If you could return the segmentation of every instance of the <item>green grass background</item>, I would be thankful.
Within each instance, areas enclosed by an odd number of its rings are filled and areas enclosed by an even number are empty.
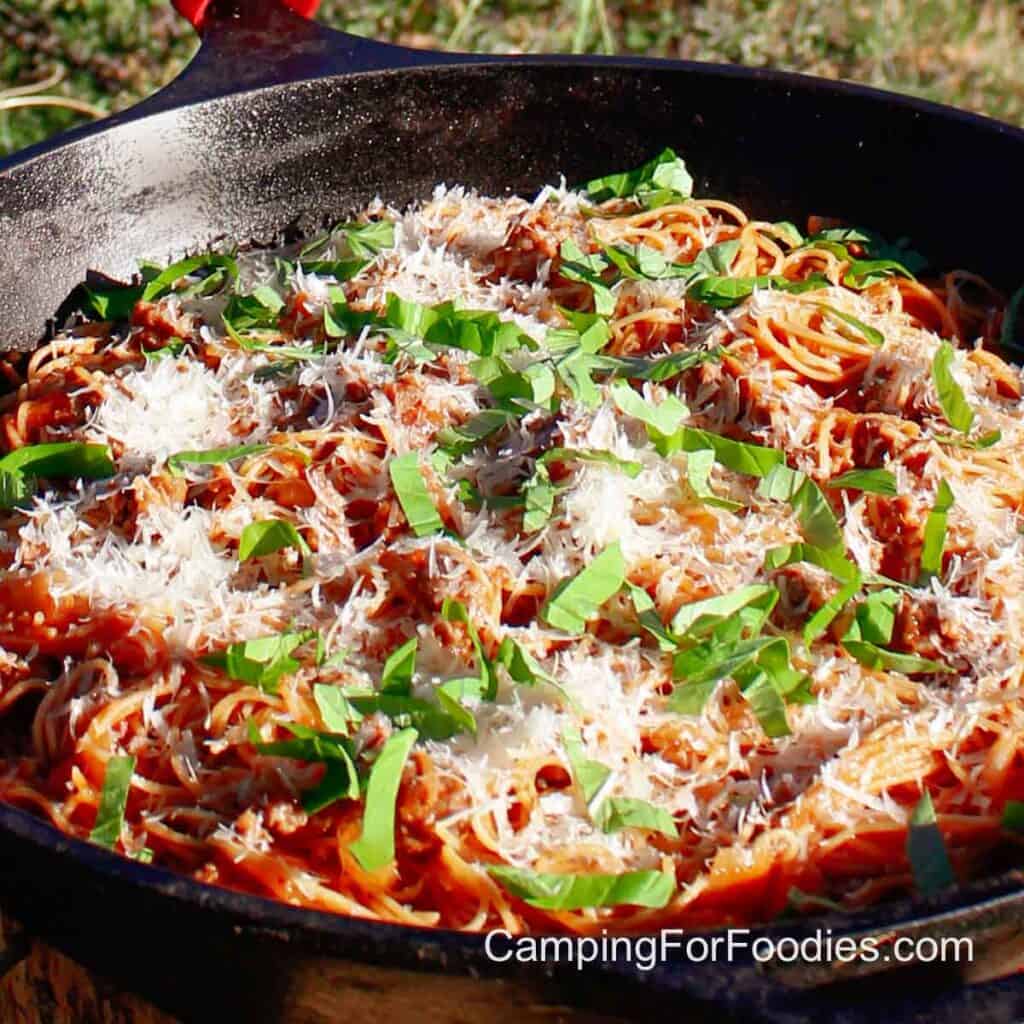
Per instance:
[[[324,0],[319,17],[327,24],[361,34],[415,46],[498,52],[591,52],[643,54],[776,67],[868,83],[976,110],[1018,124],[1024,124],[1024,4],[1019,0]],[[194,33],[165,0],[0,0],[0,153],[8,153],[87,118],[126,107],[173,78],[190,57],[196,44]]]

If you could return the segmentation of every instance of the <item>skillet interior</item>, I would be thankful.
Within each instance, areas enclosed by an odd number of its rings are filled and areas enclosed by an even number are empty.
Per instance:
[[[290,83],[168,111],[85,137],[11,166],[0,177],[0,316],[4,347],[29,347],[87,267],[125,277],[139,258],[166,259],[220,240],[268,242],[286,232],[309,230],[380,195],[396,205],[427,196],[437,181],[529,194],[563,172],[571,182],[637,163],[667,143],[688,157],[700,194],[732,198],[757,215],[798,220],[811,211],[835,215],[913,239],[939,265],[968,267],[1007,287],[1019,284],[1016,240],[1024,227],[1024,205],[1017,200],[1024,133],[979,119],[853,87],[735,69],[631,62],[604,64],[551,60],[383,72]],[[441,934],[413,942],[390,926],[359,924],[224,893],[148,871],[62,837],[11,808],[0,808],[0,884],[13,905],[67,946],[112,974],[128,974],[178,1012],[201,1017],[242,1007],[287,1009],[289,987],[318,955],[463,972],[486,966],[478,939]],[[746,1014],[756,1003],[767,1013],[773,987],[752,964],[665,969],[655,978],[615,968],[599,979],[562,972],[550,989],[546,971],[531,967],[503,972],[528,978],[535,997],[636,1013],[644,1000],[708,1000]],[[1014,914],[1016,878],[965,888],[929,908],[958,910],[990,895],[1006,898],[993,912],[996,930]],[[153,928],[190,964],[192,986],[184,986],[132,933]],[[904,903],[842,921],[842,928],[882,927],[908,921],[913,911]],[[500,1012],[522,1013],[512,1000]]]

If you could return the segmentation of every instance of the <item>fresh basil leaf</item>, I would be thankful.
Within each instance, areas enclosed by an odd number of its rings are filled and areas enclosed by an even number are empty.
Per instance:
[[[911,813],[906,844],[906,851],[917,890],[924,895],[932,895],[957,883],[942,834],[938,827],[936,815],[930,795],[926,790]]]
[[[719,347],[707,350],[683,350],[653,359],[637,357],[601,355],[597,361],[597,369],[610,371],[613,377],[659,382],[663,382],[704,363],[720,361],[723,350]]]
[[[897,483],[895,475],[889,470],[872,468],[870,469],[853,469],[829,481],[826,486],[830,489],[853,489],[889,497],[897,496]]]
[[[762,275],[743,278],[723,276],[710,276],[699,278],[690,285],[687,292],[688,297],[714,308],[731,308],[750,296],[756,289],[772,289],[792,293],[800,293],[827,287],[830,281],[821,274],[815,273],[802,280],[791,280],[780,275]]]
[[[688,685],[675,688],[667,704],[671,710],[682,711],[692,705],[687,691],[694,687],[706,686],[733,676],[738,671],[755,660],[759,652],[776,639],[771,637],[756,637],[731,644],[721,644],[712,640],[679,652],[673,660],[673,678]],[[696,713],[687,709],[686,713]]]
[[[952,366],[956,352],[948,342],[943,341],[938,348],[932,362],[932,380],[945,418],[953,428],[965,434],[969,432],[974,421],[974,412],[969,405],[959,384],[952,373]]]
[[[128,320],[131,316],[135,306],[142,297],[145,285],[141,284],[100,288],[92,288],[82,285],[81,311],[92,319],[115,322]]]
[[[920,581],[925,581],[931,577],[941,575],[944,548],[946,539],[948,512],[954,503],[954,494],[946,481],[942,480],[939,484],[934,505],[926,520],[920,565]]]
[[[949,673],[954,671],[944,664],[918,656],[886,650],[872,643],[850,639],[843,639],[843,645],[849,654],[866,667],[878,670],[896,671],[906,675],[925,673]]]
[[[142,300],[149,302],[155,301],[175,290],[175,286],[182,278],[196,274],[199,270],[211,270],[210,274],[196,286],[187,290],[194,294],[209,295],[236,281],[238,277],[238,269],[236,261],[230,256],[216,253],[209,253],[184,259],[169,266],[146,283],[141,296]]]
[[[1005,802],[1001,819],[1001,825],[1003,829],[1014,832],[1019,832],[1024,833],[1024,802],[1012,799]]]
[[[0,508],[10,508],[25,502],[34,491],[36,478],[52,479],[100,479],[114,475],[116,468],[109,449],[105,445],[74,442],[50,442],[19,447],[0,457]]]
[[[827,549],[843,547],[844,541],[843,535],[830,504],[818,485],[804,473],[780,464],[761,480],[757,493],[762,498],[787,501],[791,506],[800,524],[805,540],[813,546]]]
[[[272,519],[250,522],[243,530],[238,545],[238,560],[244,562],[251,558],[264,556],[289,547],[295,547],[305,558],[311,554],[309,546],[293,524],[283,520]]]
[[[780,221],[775,223],[771,226],[776,230],[778,236],[787,244],[791,247],[795,248],[804,244],[805,240],[801,231],[791,221]]]
[[[883,347],[885,340],[884,335],[877,329],[865,323],[852,315],[828,305],[818,304],[819,308],[828,315],[839,320],[857,331],[867,342],[875,347]]]
[[[428,536],[442,531],[444,526],[428,490],[419,466],[419,457],[417,452],[413,451],[391,459],[389,465],[389,473],[397,497],[411,529],[419,537]]]
[[[131,781],[135,766],[135,758],[131,756],[112,756],[107,761],[95,823],[89,837],[92,842],[112,850],[120,839]]]
[[[488,867],[489,874],[507,890],[530,905],[541,909],[564,911],[603,906],[631,905],[658,908],[666,906],[675,892],[675,882],[671,876],[662,872],[649,870],[631,871],[619,875],[595,874],[563,874],[539,873],[512,867]]]
[[[602,278],[602,274],[608,267],[608,261],[600,254],[584,254],[572,239],[566,239],[561,243],[559,273],[564,278],[589,285],[593,293],[595,312],[602,316],[609,316],[613,314],[616,302],[614,295]]]
[[[727,276],[740,247],[740,239],[733,239],[709,246],[701,250],[690,265],[695,274],[708,277]]]
[[[573,777],[588,808],[588,813],[611,774],[611,770],[599,762],[586,757],[580,730],[567,726],[562,733],[562,741],[569,759]]]
[[[456,427],[447,427],[438,432],[436,439],[438,446],[453,458],[460,458],[496,433],[508,426],[516,420],[515,414],[503,409],[486,409],[475,415],[465,423]]]
[[[363,716],[350,702],[340,686],[317,683],[313,688],[314,699],[321,715],[322,720],[328,731],[333,733],[346,734],[351,731],[351,727],[359,723]]]
[[[821,241],[837,242],[845,244],[850,242],[859,243],[866,243],[870,241],[870,236],[860,228],[852,227],[837,227],[824,229],[809,236],[806,241],[806,246],[810,247],[815,243]]]
[[[615,542],[607,547],[587,566],[575,576],[561,582],[541,610],[540,616],[549,625],[571,634],[582,634],[585,630],[587,620],[592,617],[605,602],[620,590],[625,580],[625,563],[619,543]]]
[[[445,740],[464,730],[463,722],[455,718],[441,706],[419,698],[397,693],[364,693],[349,691],[346,695],[351,705],[364,716],[379,713],[401,727],[413,727],[424,739]]]
[[[675,650],[678,645],[679,639],[667,629],[657,612],[654,601],[643,588],[626,581],[625,585],[629,593],[641,626],[657,640],[661,650],[669,652]]]
[[[624,459],[609,451],[597,449],[554,447],[545,451],[536,461],[540,464],[546,466],[554,462],[565,462],[576,461],[588,463],[605,465],[615,468],[631,479],[637,478],[644,466],[637,461]]]
[[[346,245],[354,256],[370,259],[382,251],[393,247],[395,243],[394,233],[395,223],[387,219],[365,222],[348,222],[337,225],[332,229],[331,235],[341,234]]]
[[[174,338],[169,340],[167,344],[157,349],[143,350],[143,355],[147,362],[157,362],[163,359],[170,358],[176,358],[185,350],[186,345],[183,339],[178,338]]]
[[[405,763],[418,735],[415,729],[404,729],[390,737],[382,748],[370,771],[366,795],[362,832],[348,849],[366,872],[373,872],[391,863],[395,857],[394,834],[397,796]]]
[[[460,601],[445,597],[442,603],[441,616],[445,621],[462,623],[466,628],[479,664],[480,698],[492,701],[496,698],[498,682],[494,663],[487,657],[478,633],[472,622],[465,604]]]
[[[672,394],[667,395],[663,401],[656,405],[644,398],[624,380],[615,380],[611,386],[611,396],[616,407],[623,413],[639,420],[662,435],[670,435],[677,429],[682,421],[690,413],[685,404]]]
[[[844,644],[849,640],[866,642],[875,645],[887,645],[891,640],[897,612],[902,599],[900,590],[892,588],[886,588],[869,594],[856,606],[852,620],[843,639]]]
[[[734,472],[757,477],[767,476],[774,468],[784,462],[784,455],[780,450],[751,443],[739,442],[711,432],[684,426],[671,435],[654,439],[660,453],[667,456],[678,451],[692,452],[709,448],[714,452],[716,461]]]
[[[606,259],[615,266],[623,277],[634,280],[661,280],[682,278],[688,279],[694,276],[695,272],[691,264],[680,264],[670,261],[659,251],[643,244],[628,244],[620,243],[614,246],[603,246],[602,250]]]
[[[665,148],[655,157],[633,170],[604,176],[587,182],[584,187],[589,199],[599,203],[612,198],[626,198],[636,196],[642,201],[646,198],[654,205],[664,205],[664,200],[681,201],[691,197],[694,181],[686,169],[684,161],[670,148]]]
[[[277,694],[281,677],[297,672],[302,665],[291,656],[295,650],[319,635],[313,629],[299,632],[283,633],[231,644],[224,650],[204,656],[201,660],[205,663],[223,670],[231,679],[251,684],[268,693]]]
[[[778,600],[780,594],[775,587],[767,584],[752,584],[729,593],[714,596],[685,604],[679,608],[672,620],[671,631],[676,636],[693,640],[704,636],[725,619],[733,618],[743,609],[751,605],[763,613],[762,622],[767,619]]]
[[[418,638],[414,636],[393,650],[386,659],[382,672],[381,685],[381,693],[405,696],[410,695],[418,647]]]
[[[526,533],[533,533],[543,528],[549,520],[553,512],[557,488],[551,483],[547,468],[538,464],[533,474],[524,486],[522,494],[523,516],[522,530]]]
[[[741,503],[716,496],[710,486],[710,472],[715,461],[715,452],[711,449],[702,449],[688,453],[686,464],[687,480],[690,488],[696,498],[705,505],[735,511],[743,507]]]
[[[182,476],[186,464],[206,465],[227,463],[242,458],[262,453],[270,449],[268,444],[257,443],[202,450],[176,452],[167,459],[167,469],[171,476]]]
[[[868,260],[852,259],[843,277],[842,282],[845,286],[857,290],[862,290],[877,281],[893,276],[900,276],[914,280],[914,275],[901,262],[891,259],[872,259]]]
[[[1003,439],[1001,431],[997,429],[973,439],[962,436],[946,435],[937,435],[933,438],[938,443],[971,450],[985,450],[992,447]]]
[[[476,720],[472,712],[462,704],[462,697],[467,696],[479,696],[479,680],[471,680],[456,679],[449,680],[437,687],[436,694],[439,704],[461,731],[474,735],[478,732]],[[467,684],[477,684],[473,686],[467,686]]]
[[[222,314],[222,318],[235,332],[240,333],[256,329],[270,329],[278,327],[278,316],[284,305],[284,300],[273,288],[265,285],[255,288],[251,294],[232,296]]]
[[[786,715],[785,700],[768,674],[752,665],[747,673],[737,670],[736,677],[744,697],[768,738],[780,738],[791,734]]]
[[[806,623],[803,634],[805,642],[808,646],[825,631],[842,609],[859,592],[863,581],[857,566],[846,558],[839,548],[822,548],[807,544],[792,544],[769,550],[766,555],[764,566],[767,571],[800,562],[805,562],[816,565],[826,570],[841,584],[840,589],[819,608]]]
[[[672,838],[678,838],[678,829],[669,811],[641,799],[630,797],[607,797],[599,803],[593,816],[595,825],[606,833],[613,833],[628,828],[633,828],[660,833]]]

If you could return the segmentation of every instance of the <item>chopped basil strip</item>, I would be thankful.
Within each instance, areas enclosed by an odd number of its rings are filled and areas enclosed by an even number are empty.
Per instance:
[[[232,296],[222,314],[226,326],[230,326],[231,332],[238,334],[256,329],[264,330],[276,328],[278,324],[278,316],[284,305],[284,301],[274,289],[265,284],[254,289],[251,294]]]
[[[876,347],[881,347],[885,340],[881,331],[865,323],[852,315],[828,305],[819,304],[819,308],[826,314],[840,321],[853,328],[870,344]]]
[[[672,621],[671,628],[675,635],[692,639],[700,638],[708,633],[724,620],[735,616],[744,609],[750,607],[756,608],[761,616],[761,622],[765,621],[778,600],[779,594],[775,587],[765,584],[752,584],[727,594],[718,595],[686,604],[680,607]]]
[[[381,692],[396,695],[410,695],[418,647],[418,638],[414,636],[392,651],[387,658],[383,668],[381,680]]]
[[[842,547],[844,542],[843,535],[830,504],[818,485],[804,473],[779,464],[760,482],[757,493],[761,497],[789,502],[800,523],[805,540],[813,546],[829,549]]]
[[[585,754],[581,735],[578,729],[566,727],[562,734],[562,740],[568,756],[573,777],[589,810],[592,804],[611,775],[610,770],[600,762],[588,759]]]
[[[714,308],[730,308],[752,295],[756,289],[770,289],[793,293],[800,293],[827,287],[830,283],[822,274],[813,274],[802,280],[791,280],[780,275],[764,275],[743,278],[723,276],[709,276],[697,279],[688,289],[686,296]]]
[[[447,427],[437,433],[437,444],[453,458],[458,458],[466,454],[493,435],[516,420],[514,413],[501,409],[486,409],[472,417],[469,421],[457,427]]]
[[[167,358],[174,358],[178,356],[185,350],[186,346],[184,340],[177,338],[173,338],[164,346],[157,349],[143,350],[143,355],[148,362],[155,362]]]
[[[674,838],[678,837],[678,830],[670,813],[666,810],[641,799],[630,797],[607,797],[599,803],[593,816],[595,824],[605,833],[613,833],[628,828],[633,828],[656,832]]]
[[[649,208],[687,199],[692,195],[693,179],[686,169],[684,161],[670,148],[665,148],[660,154],[633,170],[604,176],[587,182],[584,189],[591,200],[600,203],[612,198],[624,198],[635,197]]]
[[[370,872],[383,868],[394,860],[395,852],[394,840],[396,801],[405,762],[417,738],[416,729],[404,729],[389,738],[382,748],[370,771],[366,794],[363,827],[359,838],[348,848],[364,870]]]
[[[471,724],[472,728],[467,728],[465,716],[461,714],[454,716],[444,707],[419,698],[399,693],[380,692],[380,693],[353,691],[347,691],[346,696],[353,708],[363,715],[380,713],[401,727],[413,727],[424,739],[445,740],[461,731],[475,731],[475,719]]]
[[[131,780],[135,765],[135,758],[131,756],[112,756],[107,760],[95,824],[89,835],[91,842],[113,849],[120,838]]]
[[[319,784],[303,793],[303,808],[308,813],[315,813],[341,799],[358,800],[360,790],[358,774],[354,763],[355,753],[352,743],[345,737],[319,731],[297,723],[284,723],[293,736],[290,740],[262,742],[254,719],[248,721],[249,741],[260,754],[287,758],[326,765]]]
[[[624,380],[615,380],[611,387],[611,396],[616,407],[624,414],[638,419],[661,435],[672,435],[689,412],[685,404],[671,393],[657,405],[645,399]]]
[[[842,279],[843,284],[856,290],[862,290],[879,280],[892,276],[898,276],[913,279],[913,275],[908,268],[898,261],[890,259],[882,259],[868,260],[852,259]]]
[[[943,341],[937,350],[932,363],[932,380],[937,393],[940,406],[947,421],[955,430],[965,434],[969,432],[974,421],[974,412],[967,402],[962,389],[951,372],[956,350],[947,342]]]
[[[984,450],[994,446],[1002,440],[1001,430],[996,429],[973,439],[958,435],[936,435],[934,439],[939,443],[972,450]]]
[[[114,475],[116,468],[109,450],[105,445],[74,442],[52,442],[24,446],[15,449],[0,457],[0,508],[12,508],[27,501],[35,491],[35,478],[54,479],[100,479]]]
[[[442,604],[441,615],[445,621],[462,623],[466,628],[479,664],[479,696],[486,700],[494,700],[497,692],[497,677],[494,663],[487,657],[477,631],[470,618],[466,607],[461,601],[445,598]]]
[[[200,659],[205,663],[223,670],[231,679],[251,684],[271,694],[278,693],[280,679],[299,670],[301,664],[291,656],[297,648],[319,636],[313,629],[300,632],[282,633],[232,644],[223,651],[211,653]]]
[[[897,496],[897,483],[895,475],[890,470],[880,469],[853,469],[827,482],[828,489],[853,489],[889,497]]]
[[[270,449],[268,444],[258,443],[210,449],[205,450],[183,451],[172,454],[167,461],[168,472],[173,476],[179,476],[183,474],[185,464],[207,465],[228,463],[234,460],[262,453]]]
[[[731,511],[735,511],[743,507],[742,503],[719,497],[714,494],[710,485],[710,475],[715,458],[715,452],[711,449],[702,449],[688,453],[686,467],[688,484],[695,497],[705,505],[722,508]]]
[[[1010,799],[1005,802],[1001,822],[1002,827],[1007,830],[1015,832],[1024,833],[1024,802]]]
[[[320,712],[323,723],[330,732],[345,734],[351,730],[351,726],[361,721],[363,716],[351,703],[341,688],[337,686],[318,683],[313,686],[314,699]]]
[[[586,567],[574,577],[563,581],[541,609],[540,616],[549,625],[572,634],[582,634],[585,630],[587,620],[596,614],[601,605],[619,591],[625,580],[625,564],[619,543],[615,542],[607,547]]]
[[[656,639],[661,650],[669,652],[675,650],[678,645],[679,638],[666,628],[657,612],[654,601],[644,589],[627,581],[625,585],[629,593],[641,626]]]
[[[308,544],[292,523],[283,520],[272,519],[252,522],[244,528],[239,541],[238,556],[240,563],[252,558],[264,556],[289,547],[294,547],[305,557],[311,554]]]
[[[185,289],[185,294],[196,295],[210,295],[237,280],[238,276],[237,262],[230,256],[214,253],[208,253],[182,260],[169,266],[146,283],[141,296],[142,300],[148,302],[155,301],[175,290],[174,286],[183,278],[194,274],[201,270],[210,270],[209,274],[197,284]]]
[[[916,888],[922,895],[932,895],[957,883],[942,834],[938,827],[936,815],[930,795],[926,789],[911,814],[906,844],[906,854],[910,864]]]
[[[944,664],[918,656],[887,650],[871,643],[844,638],[843,645],[856,660],[867,667],[878,670],[896,671],[906,675],[925,673],[948,673],[954,671]]]
[[[506,866],[488,868],[489,874],[507,890],[530,905],[541,909],[564,911],[593,907],[627,905],[661,908],[667,905],[675,891],[674,878],[662,872],[649,870],[630,871],[619,875],[595,874],[562,874],[540,873]]]
[[[571,238],[561,242],[559,272],[563,278],[590,285],[593,293],[595,313],[604,316],[609,316],[614,312],[616,300],[608,285],[602,280],[602,274],[608,267],[607,261],[599,254],[585,254]]]
[[[390,477],[400,504],[411,528],[416,535],[422,537],[441,532],[444,526],[428,490],[420,469],[418,452],[413,451],[392,459],[389,464]]]
[[[683,426],[670,436],[655,438],[655,444],[660,453],[667,456],[679,451],[692,452],[709,448],[714,452],[716,461],[735,472],[757,477],[767,476],[774,468],[784,462],[784,455],[780,450],[756,444],[736,441],[708,431]]]
[[[942,480],[939,484],[933,508],[926,520],[920,564],[920,580],[925,581],[931,577],[941,575],[943,556],[946,538],[948,513],[954,502],[954,494],[946,481]]]
[[[839,590],[818,609],[804,625],[804,641],[809,645],[824,632],[843,608],[860,590],[862,583],[861,574],[856,565],[847,559],[840,549],[834,548],[823,548],[808,544],[792,544],[769,550],[765,559],[765,570],[771,570],[795,563],[804,562],[816,565],[830,573],[841,585]]]

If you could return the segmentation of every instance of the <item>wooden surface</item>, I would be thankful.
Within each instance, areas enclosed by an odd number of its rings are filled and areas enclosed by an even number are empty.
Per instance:
[[[400,971],[328,959],[311,959],[290,981],[288,993],[280,1008],[268,1008],[267,1024],[361,1024],[368,1021],[377,1024],[473,1024],[485,1020],[491,1024],[625,1024],[621,1017],[576,1010],[539,999],[536,993],[517,985],[497,981],[430,973],[404,977]],[[120,990],[39,940],[28,937],[18,924],[0,912],[0,1024],[178,1024],[178,1020],[138,997]],[[704,1024],[701,1019],[690,1017],[691,1024]]]

